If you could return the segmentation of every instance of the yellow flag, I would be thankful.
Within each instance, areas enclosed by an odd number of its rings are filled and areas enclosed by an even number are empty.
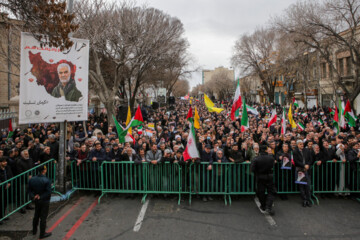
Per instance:
[[[293,119],[292,114],[291,105],[290,103],[289,113],[288,111],[288,116],[289,122],[292,127],[292,128],[296,128],[297,126],[294,120]]]
[[[204,94],[204,98],[205,104],[209,111],[210,112],[215,112],[219,113],[225,109],[219,108],[214,107],[215,104],[210,100],[206,94]]]
[[[198,114],[196,106],[195,107],[194,122],[194,128],[199,129],[200,127],[200,118]]]
[[[126,122],[126,126],[130,123],[131,119],[131,112],[129,104],[128,106],[128,112]],[[131,136],[132,134],[132,128],[129,128],[128,132]]]

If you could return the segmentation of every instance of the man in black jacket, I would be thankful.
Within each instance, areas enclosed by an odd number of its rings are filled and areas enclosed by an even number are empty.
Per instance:
[[[0,219],[4,217],[6,208],[7,208],[8,199],[7,195],[9,191],[10,183],[8,183],[0,186]],[[7,164],[7,160],[5,157],[1,157],[0,160],[0,184],[8,180],[13,177],[13,175],[11,169]],[[2,223],[4,222],[0,221],[0,225],[2,225]]]
[[[45,176],[47,171],[46,166],[43,165],[39,167],[40,174],[36,176],[31,178],[29,182],[28,189],[30,199],[35,202],[35,211],[33,221],[33,235],[36,235],[37,231],[38,224],[40,218],[40,239],[42,239],[51,236],[51,233],[45,232],[46,226],[46,220],[48,215],[51,193],[51,183],[49,179]]]
[[[302,140],[298,140],[297,143],[297,147],[293,152],[293,157],[297,173],[299,172],[303,172],[307,181],[306,184],[299,184],[299,186],[301,197],[303,201],[303,207],[307,207],[305,206],[311,207],[310,200],[311,196],[310,193],[311,179],[310,172],[310,167],[312,164],[312,158],[311,153],[308,148],[304,148],[304,144]]]
[[[255,174],[257,185],[257,195],[259,199],[260,203],[260,211],[270,215],[274,215],[274,211],[273,211],[272,207],[276,192],[275,187],[273,181],[273,169],[275,162],[274,156],[267,153],[269,147],[262,145],[260,149],[260,155],[253,160],[251,164],[251,171]],[[268,191],[266,196],[265,191]]]
[[[357,188],[358,190],[358,182],[356,181],[358,178],[358,174],[357,163],[360,159],[360,150],[359,152],[360,147],[360,143],[356,142],[353,146],[351,150],[348,152],[347,156],[347,160],[350,164],[350,170],[348,173],[350,176],[350,180],[347,181],[349,181],[347,184],[351,191],[356,191]],[[351,195],[354,199],[355,198],[359,197],[360,194],[358,193],[351,193]]]

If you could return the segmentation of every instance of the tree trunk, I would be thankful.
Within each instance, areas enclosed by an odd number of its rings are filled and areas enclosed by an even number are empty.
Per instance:
[[[107,116],[109,125],[110,125],[114,126],[115,124],[114,120],[113,119],[113,114],[116,118],[116,113],[114,103],[115,99],[111,100],[109,100],[106,102],[104,104],[106,108],[107,112]]]

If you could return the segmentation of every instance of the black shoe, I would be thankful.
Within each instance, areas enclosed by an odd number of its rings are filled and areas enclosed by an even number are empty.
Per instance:
[[[260,205],[260,209],[259,207],[261,213],[265,214],[266,212],[266,208],[261,206]]]
[[[44,234],[40,235],[40,239],[46,238],[51,236],[52,234],[53,233],[49,233],[45,232]]]
[[[286,200],[287,199],[286,195],[284,195],[280,194],[279,196],[281,200]]]
[[[276,215],[275,214],[274,210],[270,209],[266,209],[265,212],[265,214],[272,216]]]
[[[312,207],[312,205],[308,200],[306,203],[307,208],[308,207]]]
[[[27,205],[26,208],[28,210],[33,210],[35,208],[30,205]]]
[[[305,200],[302,205],[304,207],[306,207],[307,206],[307,202]]]
[[[20,212],[21,214],[25,214],[26,212],[27,211],[23,208],[19,210],[21,211]]]

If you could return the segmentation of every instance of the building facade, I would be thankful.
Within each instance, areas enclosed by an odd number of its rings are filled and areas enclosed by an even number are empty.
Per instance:
[[[219,67],[218,67],[213,70],[202,70],[202,84],[204,84],[210,81],[214,75],[222,73],[225,73],[228,78],[231,79],[235,80],[235,72],[233,69],[229,69],[221,66]]]

